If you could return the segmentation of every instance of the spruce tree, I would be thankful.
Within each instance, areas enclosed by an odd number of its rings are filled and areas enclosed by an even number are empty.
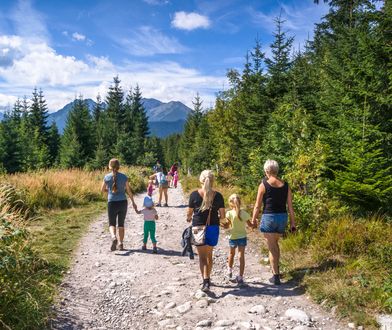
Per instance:
[[[85,165],[93,159],[94,155],[95,145],[92,119],[89,112],[88,106],[81,96],[73,102],[73,106],[68,115],[66,126],[64,132],[61,147],[60,160],[62,167],[80,167]],[[79,159],[75,164],[74,157],[70,155],[72,150],[77,150]]]

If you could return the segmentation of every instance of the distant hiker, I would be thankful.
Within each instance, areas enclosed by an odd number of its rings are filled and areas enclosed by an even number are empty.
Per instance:
[[[152,197],[154,189],[154,184],[153,180],[149,180],[148,183],[147,192],[148,196]]]
[[[177,188],[178,181],[179,177],[178,175],[178,171],[175,171],[173,175],[173,184],[174,188]]]
[[[228,258],[228,266],[227,275],[230,281],[232,280],[233,270],[233,266],[236,248],[238,248],[239,261],[239,265],[240,269],[239,274],[236,278],[236,282],[240,285],[244,284],[243,278],[245,266],[245,248],[247,244],[247,237],[246,224],[250,227],[253,226],[250,220],[251,216],[245,210],[241,209],[241,201],[239,195],[233,193],[229,198],[229,205],[231,209],[230,211],[226,212],[226,219],[228,220],[228,224],[231,228],[231,234],[230,232],[229,242],[230,250]]]
[[[267,160],[264,165],[264,171],[266,176],[259,185],[257,197],[253,211],[252,222],[254,226],[257,226],[257,219],[260,213],[262,203],[263,209],[260,226],[260,230],[264,235],[269,251],[269,258],[273,275],[270,282],[276,285],[280,284],[279,262],[280,256],[280,251],[278,242],[280,238],[285,231],[288,220],[287,207],[290,215],[290,228],[293,233],[296,229],[295,220],[295,216],[292,203],[292,194],[288,184],[277,177],[279,169],[278,163],[273,160]]]
[[[123,251],[124,227],[124,223],[127,211],[127,200],[126,193],[132,201],[133,208],[137,211],[137,207],[134,201],[132,192],[130,188],[128,179],[126,175],[119,172],[120,164],[118,160],[113,158],[109,162],[109,168],[112,172],[106,175],[105,176],[101,188],[102,193],[108,192],[108,207],[109,229],[112,238],[111,251],[118,249]],[[116,224],[118,228],[118,237],[116,231]]]
[[[178,163],[174,163],[170,168],[169,174],[172,176],[173,180],[171,182],[170,187],[174,187],[174,173],[178,171]]]
[[[203,279],[202,290],[205,291],[209,291],[211,283],[210,280],[211,271],[213,266],[213,260],[212,255],[213,251],[213,247],[217,245],[219,237],[219,231],[220,219],[225,219],[225,209],[223,196],[218,192],[213,190],[214,180],[213,172],[209,170],[204,170],[201,174],[199,179],[202,186],[201,188],[192,192],[189,198],[189,206],[187,214],[187,221],[192,223],[192,227],[193,235],[195,235],[195,229],[199,229],[204,228],[199,226],[205,226],[205,234],[203,237],[203,245],[198,245],[196,246],[199,257],[200,270]]]
[[[166,169],[163,167],[160,172],[159,172],[155,174],[150,177],[151,180],[155,180],[158,182],[159,192],[159,196],[158,203],[156,206],[160,207],[161,205],[162,199],[162,195],[164,195],[165,199],[165,204],[162,206],[167,207],[168,205],[168,190],[169,184]]]
[[[135,211],[139,214],[143,214],[144,218],[144,228],[143,243],[142,250],[147,250],[147,244],[149,235],[153,245],[153,253],[156,254],[157,252],[157,241],[155,237],[156,229],[156,225],[155,221],[158,220],[158,215],[156,210],[154,207],[152,198],[149,196],[145,196],[143,203],[144,208],[140,211]]]
[[[192,226],[191,226],[189,227],[188,227],[184,230],[182,235],[181,246],[183,247],[182,256],[185,256],[188,252],[190,260],[191,259],[194,259],[194,254],[191,242],[192,236]]]
[[[158,159],[156,163],[153,167],[153,170],[155,174],[161,172],[162,170],[162,166],[159,161]],[[156,178],[155,180],[155,185],[157,188],[159,184]]]

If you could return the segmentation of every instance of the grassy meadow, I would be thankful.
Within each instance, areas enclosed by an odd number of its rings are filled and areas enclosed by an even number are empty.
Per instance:
[[[311,231],[301,231],[301,223],[308,221],[306,212],[297,212],[296,219],[299,230],[294,234],[287,234],[280,244],[282,252],[281,267],[285,280],[294,281],[303,287],[312,297],[316,301],[332,311],[338,317],[347,318],[368,329],[379,329],[375,319],[376,315],[381,313],[392,313],[392,222],[386,216],[370,216],[362,218],[356,218],[349,214],[342,214],[335,218],[319,222],[317,228]],[[257,192],[257,186],[253,192],[245,192],[239,188],[218,181],[216,189],[222,193],[225,199],[226,208],[229,195],[233,193],[239,193],[242,198],[243,206],[251,213]],[[186,193],[200,186],[198,177],[184,177],[180,180]],[[267,254],[267,246],[262,245],[262,253]]]
[[[105,198],[100,192],[100,186],[105,171],[53,170],[1,176],[0,181],[0,328],[9,329],[41,329],[45,327],[50,316],[51,307],[57,294],[57,287],[68,268],[74,251],[80,238],[84,235],[91,221],[105,210]],[[127,174],[134,193],[145,189],[145,179],[147,172],[142,168],[121,168]]]

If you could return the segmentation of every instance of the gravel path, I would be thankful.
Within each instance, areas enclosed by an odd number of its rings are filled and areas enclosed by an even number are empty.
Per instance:
[[[158,255],[151,254],[150,244],[147,251],[141,251],[142,230],[143,223],[142,216],[129,209],[126,221],[125,251],[109,252],[110,238],[107,228],[107,218],[104,214],[90,227],[89,231],[83,239],[75,256],[73,265],[62,283],[59,302],[55,307],[57,318],[51,322],[51,329],[217,329],[293,329],[297,330],[312,329],[348,329],[319,306],[312,303],[301,289],[289,283],[276,287],[267,283],[270,276],[269,268],[260,265],[261,256],[257,244],[251,242],[247,249],[245,279],[248,285],[241,288],[225,279],[226,259],[229,241],[223,232],[214,254],[214,266],[211,291],[208,296],[198,290],[201,283],[197,255],[194,260],[181,256],[180,240],[182,231],[187,225],[185,220],[186,202],[181,187],[169,190],[169,208],[157,208],[160,218],[157,222]],[[140,209],[142,205],[143,195],[138,195],[135,199]]]

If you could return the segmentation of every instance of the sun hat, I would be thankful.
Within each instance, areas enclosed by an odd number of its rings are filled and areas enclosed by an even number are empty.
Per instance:
[[[153,206],[154,204],[152,198],[150,196],[146,196],[144,197],[143,206],[148,208]]]

